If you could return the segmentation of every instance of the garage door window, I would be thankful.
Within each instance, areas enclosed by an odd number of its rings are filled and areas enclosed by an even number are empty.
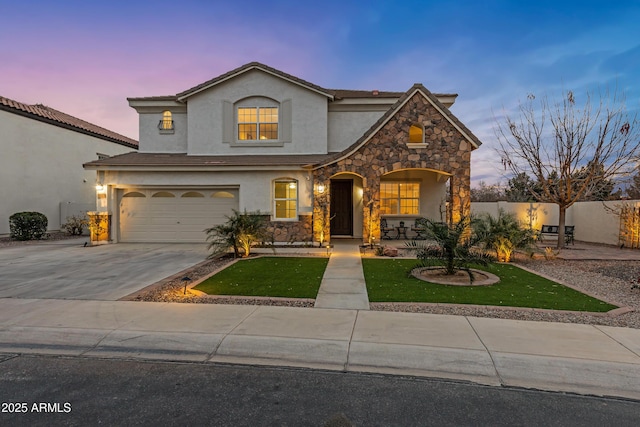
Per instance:
[[[155,198],[164,197],[174,197],[176,196],[172,193],[164,191],[163,191],[152,194],[154,195],[151,196]]]
[[[275,219],[282,220],[286,220],[297,219],[298,213],[297,215],[298,194],[297,181],[293,180],[276,180],[274,186],[274,205]]]
[[[205,196],[201,193],[193,191],[189,192],[183,193],[181,197],[186,198],[191,198],[195,197],[196,198],[201,198]]]

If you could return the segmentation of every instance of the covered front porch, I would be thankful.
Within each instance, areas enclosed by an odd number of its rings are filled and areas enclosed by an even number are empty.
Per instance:
[[[383,239],[402,238],[406,239],[420,238],[420,231],[415,225],[416,218],[424,218],[444,222],[448,220],[448,191],[450,174],[439,170],[414,168],[389,172],[376,177],[367,178],[355,172],[339,172],[331,176],[327,183],[319,182],[314,185],[314,222],[315,240],[321,243],[337,238],[352,238],[361,239],[367,243],[377,242]]]

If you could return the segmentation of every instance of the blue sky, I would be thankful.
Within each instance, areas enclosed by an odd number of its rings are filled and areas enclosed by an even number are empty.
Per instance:
[[[256,60],[329,89],[354,89],[405,90],[418,81],[432,91],[460,94],[452,110],[484,143],[472,156],[472,181],[492,183],[502,179],[500,164],[495,153],[494,117],[513,110],[529,94],[557,96],[561,90],[573,90],[578,98],[587,91],[617,87],[626,93],[628,109],[640,110],[640,1],[441,1],[327,1],[316,3],[297,1],[118,1],[24,1],[0,0],[2,29],[0,41],[0,95],[26,103],[41,103],[137,139],[137,113],[127,105],[126,97],[175,94],[246,63]]]

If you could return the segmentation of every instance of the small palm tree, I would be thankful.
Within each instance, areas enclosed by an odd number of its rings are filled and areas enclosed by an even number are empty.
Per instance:
[[[449,224],[437,222],[424,218],[417,220],[418,224],[425,228],[426,243],[413,241],[408,243],[409,247],[416,252],[418,258],[421,262],[419,267],[432,266],[440,266],[444,263],[444,269],[447,275],[453,275],[458,271],[464,271],[468,273],[471,281],[473,282],[473,276],[469,266],[474,264],[487,265],[494,258],[477,247],[478,243],[482,242],[482,237],[473,233],[472,220],[468,217],[463,217],[458,223]]]
[[[229,248],[233,248],[235,257],[249,257],[252,245],[258,242],[265,241],[269,238],[266,222],[263,215],[258,211],[254,213],[249,213],[245,210],[243,214],[233,209],[233,215],[227,218],[227,222],[210,228],[205,230],[209,244],[208,248],[213,251],[212,255],[227,251]]]
[[[515,249],[526,249],[531,248],[534,242],[534,232],[529,228],[523,227],[514,214],[510,213],[506,213],[503,209],[499,209],[497,218],[487,213],[473,223],[474,231],[486,248],[495,251],[498,261],[505,262],[509,262],[512,254]]]

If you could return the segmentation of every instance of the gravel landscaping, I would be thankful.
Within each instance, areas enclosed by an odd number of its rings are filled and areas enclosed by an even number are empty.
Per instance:
[[[608,261],[520,260],[519,264],[524,267],[598,298],[627,307],[632,307],[634,311],[615,316],[606,314],[591,314],[585,313],[497,307],[442,304],[406,303],[370,303],[371,310],[430,313],[523,320],[589,324],[635,328],[640,329],[640,289],[632,289],[632,280],[635,284],[640,276],[640,261]],[[313,307],[313,301],[275,298],[217,297],[196,295],[188,291],[184,296],[184,283],[181,276],[161,283],[134,299],[141,301],[152,301],[198,303],[239,304]],[[204,262],[185,274],[194,281],[219,269],[233,260],[226,258]]]

